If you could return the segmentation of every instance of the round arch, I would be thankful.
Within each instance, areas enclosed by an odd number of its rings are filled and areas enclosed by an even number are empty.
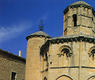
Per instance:
[[[89,56],[90,56],[91,51],[95,49],[95,46],[93,46],[93,48],[92,46],[88,52]]]
[[[67,48],[71,51],[72,51],[70,47],[68,45],[65,45],[61,46],[59,50],[62,51],[63,48]]]
[[[66,75],[62,75],[60,76],[55,80],[73,80],[70,76]]]
[[[95,80],[95,75],[92,76],[87,79],[88,80]]]
[[[95,46],[93,46],[93,48],[92,46],[88,52],[88,56],[89,54],[90,59],[92,59],[92,61],[95,61]]]
[[[64,46],[61,46],[59,50],[61,54],[62,55],[66,54],[67,57],[71,57],[73,53],[71,48],[67,45],[62,45]]]

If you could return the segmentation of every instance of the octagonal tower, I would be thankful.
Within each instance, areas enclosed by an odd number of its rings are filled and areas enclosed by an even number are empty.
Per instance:
[[[64,30],[63,35],[84,35],[91,36],[95,36],[94,32],[95,34],[95,16],[94,9],[88,4],[82,1],[77,1],[79,2],[76,2],[68,6],[64,11]]]

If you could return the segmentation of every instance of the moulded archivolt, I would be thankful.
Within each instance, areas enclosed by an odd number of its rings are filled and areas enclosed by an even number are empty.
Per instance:
[[[95,75],[93,76],[92,76],[86,80],[95,80]]]
[[[65,45],[64,45],[59,49],[60,51],[60,55],[59,53],[60,57],[62,54],[63,56],[66,55],[67,57],[71,57],[73,53],[72,52],[71,48],[69,46]]]
[[[62,75],[60,76],[55,80],[73,80],[70,76],[66,75]]]
[[[88,53],[89,57],[93,60],[95,60],[95,46],[94,46],[92,47],[91,47]]]

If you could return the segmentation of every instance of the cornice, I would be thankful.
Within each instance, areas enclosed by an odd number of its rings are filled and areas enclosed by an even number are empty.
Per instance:
[[[79,36],[72,36],[66,37],[68,36],[64,37],[52,38],[48,40],[47,41],[41,48],[41,50],[40,54],[43,55],[45,55],[43,54],[49,50],[49,45],[52,44],[56,44],[63,43],[61,44],[68,42],[82,42],[95,43],[95,38],[90,36],[85,36],[81,35]]]
[[[50,38],[52,37],[41,35],[29,35],[31,36],[27,36],[26,39],[27,40],[31,38],[37,37],[41,37]]]
[[[95,38],[91,37],[79,36],[75,37],[71,37],[63,38],[58,38],[49,40],[50,43],[55,44],[63,43],[68,42],[78,42],[82,41],[91,43],[95,43]]]
[[[64,11],[64,15],[65,14],[69,11],[69,8],[75,8],[82,7],[90,9],[92,9],[92,12],[95,17],[95,12],[93,8],[93,7],[85,5],[86,4],[79,4],[77,5],[71,5],[67,7]]]

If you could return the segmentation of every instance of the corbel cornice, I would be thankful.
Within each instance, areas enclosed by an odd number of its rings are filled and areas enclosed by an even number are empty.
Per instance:
[[[94,37],[84,36],[74,36],[76,37],[70,36],[72,37],[63,37],[59,38],[61,37],[56,38],[52,38],[48,40],[47,41],[41,48],[41,52],[40,52],[42,56],[44,53],[45,52],[47,52],[49,48],[49,45],[52,44],[56,44],[63,43],[61,44],[68,42],[66,43],[71,42],[82,42],[95,43],[95,38]]]

